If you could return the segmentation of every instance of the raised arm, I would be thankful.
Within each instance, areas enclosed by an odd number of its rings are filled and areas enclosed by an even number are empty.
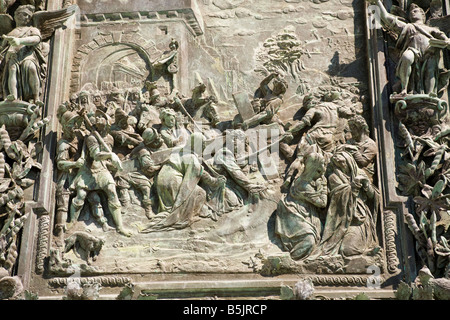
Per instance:
[[[389,13],[388,12],[383,3],[381,0],[367,0],[370,4],[378,6],[380,10],[380,17],[382,24],[392,29],[397,32],[401,32],[401,31],[406,25],[406,23],[398,19],[398,17]]]

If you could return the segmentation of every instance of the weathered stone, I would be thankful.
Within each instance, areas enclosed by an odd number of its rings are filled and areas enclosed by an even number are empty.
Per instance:
[[[146,1],[136,0],[63,1],[50,0],[25,7],[0,1],[1,69],[3,81],[0,96],[0,296],[5,299],[26,298],[48,297],[71,300],[92,300],[115,297],[119,299],[236,298],[327,299],[331,298],[364,300],[397,295],[397,299],[447,299],[450,250],[448,204],[448,79],[448,9],[434,1],[429,5],[421,1],[423,12],[416,5],[385,8],[381,1],[287,0],[283,1],[193,0]],[[378,6],[382,24],[401,36],[392,39],[377,22],[371,5]],[[427,43],[433,48],[425,53],[417,43]],[[400,56],[391,47],[405,48]],[[402,35],[410,31],[415,42]],[[415,52],[428,61],[416,60]],[[20,13],[29,13],[22,23]]]

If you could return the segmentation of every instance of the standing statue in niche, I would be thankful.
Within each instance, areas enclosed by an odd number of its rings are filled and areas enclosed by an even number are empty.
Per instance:
[[[40,47],[41,39],[41,34],[38,28],[30,26],[33,13],[35,9],[33,6],[20,6],[16,11],[14,16],[16,24],[16,28],[4,36],[0,51],[5,53],[2,77],[3,97],[11,101],[19,99],[25,101],[38,103],[39,101],[41,79],[46,70],[45,59]]]
[[[63,24],[75,11],[76,6],[71,6],[62,10],[50,11],[40,11],[35,13],[36,9],[34,5],[21,5],[15,10],[14,19],[16,24],[15,28],[3,35],[3,40],[0,46],[0,73],[1,77],[3,98],[10,101],[19,100],[41,104],[40,97],[44,80],[47,72],[47,58],[49,51],[49,44],[45,42],[52,36],[56,28],[61,27]]]
[[[450,39],[438,28],[426,25],[426,16],[424,10],[415,4],[411,4],[409,10],[409,22],[404,22],[397,17],[388,13],[381,0],[370,0],[369,2],[376,5],[380,8],[381,20],[386,27],[399,35],[397,42],[397,48],[401,51],[400,58],[396,71],[401,83],[401,90],[400,95],[406,95],[410,93],[419,94],[430,94],[437,95],[446,85],[442,81],[449,76],[443,76],[446,71],[440,70],[439,65],[441,57],[440,51],[445,48],[450,48]]]

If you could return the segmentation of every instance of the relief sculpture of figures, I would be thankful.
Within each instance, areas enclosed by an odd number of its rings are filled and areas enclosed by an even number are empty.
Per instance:
[[[3,37],[3,42],[0,50],[5,53],[2,78],[3,90],[3,98],[10,100],[14,100],[18,99],[26,101],[30,101],[39,102],[42,74],[45,74],[46,69],[44,55],[40,47],[41,39],[41,34],[39,29],[30,26],[31,21],[35,8],[32,6],[21,6],[15,13],[16,28],[12,31]]]
[[[404,295],[407,299],[449,297],[450,257],[450,129],[448,113],[449,52],[449,0],[415,1],[284,0],[277,1],[207,0],[202,1],[90,0],[0,0],[0,298],[38,298],[143,300],[164,299],[391,299]]]
[[[441,67],[441,50],[450,47],[450,40],[444,32],[435,27],[431,27],[426,24],[426,18],[425,11],[420,7],[414,3],[409,6],[409,22],[402,21],[397,17],[388,13],[381,0],[370,1],[380,7],[381,19],[387,28],[398,34],[397,47],[401,52],[399,62],[397,66],[396,73],[400,80],[401,84],[401,88],[400,95],[405,95],[411,93],[437,94],[442,90],[444,85],[448,85],[448,74],[442,73]]]
[[[115,223],[117,231],[122,234],[127,236],[131,235],[130,231],[126,230],[122,224],[121,209],[121,204],[117,195],[116,184],[108,166],[107,160],[111,160],[111,170],[122,170],[121,163],[116,154],[111,151],[114,140],[108,131],[110,124],[107,115],[97,109],[95,116],[95,124],[91,124],[85,113],[84,116],[88,127],[92,130],[90,135],[86,136],[84,143],[84,164],[78,172],[72,183],[72,188],[76,190],[76,196],[72,201],[70,209],[70,216],[71,224],[66,227],[70,228],[75,223],[79,216],[89,192],[103,190],[108,198],[108,207]]]
[[[330,201],[321,242],[318,247],[319,256],[333,256],[340,255],[348,257],[360,254],[374,255],[380,248],[377,243],[376,225],[379,203],[379,193],[372,185],[368,177],[363,171],[359,169],[355,160],[347,151],[336,151],[331,160],[333,170],[328,178],[328,182],[330,190]]]
[[[65,10],[53,11],[42,11],[36,12],[35,6],[31,5],[21,5],[15,12],[14,16],[16,27],[8,33],[4,35],[0,49],[1,57],[2,94],[4,99],[12,101],[17,99],[38,104],[43,102],[41,98],[43,84],[47,71],[47,59],[49,47],[46,42],[53,33],[55,29],[61,25],[68,17],[74,13],[74,6]],[[53,21],[48,19],[53,17]],[[44,30],[43,34],[40,29]]]
[[[203,152],[204,138],[201,133],[195,133],[191,135],[188,147],[191,151],[186,154],[181,151],[172,155],[168,162],[162,167],[157,177],[156,184],[159,200],[160,210],[151,225],[141,232],[156,230],[162,230],[174,228],[183,228],[191,224],[200,216],[208,216],[208,208],[206,205],[206,191],[199,186],[200,181],[211,186],[217,186],[225,183],[226,179],[222,176],[214,177],[205,170],[200,162],[198,152]]]
[[[75,7],[52,11],[43,11],[42,1],[0,1],[0,80],[1,84],[0,95],[0,138],[1,142],[0,165],[1,171],[0,204],[1,242],[0,263],[2,272],[1,287],[14,283],[15,277],[3,277],[7,274],[12,275],[17,265],[18,253],[19,235],[30,213],[26,204],[31,188],[40,177],[44,147],[42,129],[51,122],[44,108],[43,88],[45,87],[49,49],[49,39],[54,33],[74,12]],[[62,231],[65,226],[65,204],[69,202],[65,187],[74,166],[60,166],[64,172],[58,179],[57,196],[55,200],[59,205],[55,228]],[[70,161],[75,153],[76,146],[68,147],[75,139],[74,135],[67,134],[61,143],[65,160]],[[76,127],[70,117],[63,121],[68,128]],[[10,293],[14,295],[20,289],[16,285]]]
[[[327,180],[324,175],[326,167],[324,157],[319,153],[310,152],[304,159],[304,171],[296,178],[291,187],[288,194],[279,203],[277,209],[276,233],[280,236],[282,242],[285,249],[289,251],[292,258],[296,260],[308,257],[316,248],[320,241],[323,227],[321,221],[322,211],[326,208],[328,199]]]

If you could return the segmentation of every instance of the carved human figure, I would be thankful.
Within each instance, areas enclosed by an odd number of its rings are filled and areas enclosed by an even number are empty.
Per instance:
[[[311,94],[304,97],[303,104],[307,111],[298,124],[287,130],[294,135],[301,131],[303,128],[308,128],[307,132],[302,138],[298,146],[299,151],[301,154],[303,150],[307,150],[309,146],[316,144],[323,152],[329,153],[333,152],[336,146],[335,134],[339,118],[349,118],[355,114],[355,112],[351,106],[347,106],[339,105],[333,102],[322,100]]]
[[[65,105],[59,106],[67,111],[62,113],[59,119],[62,127],[62,136],[57,145],[56,163],[58,170],[56,193],[56,206],[55,231],[57,235],[61,235],[65,230],[68,216],[70,192],[69,187],[79,168],[83,167],[84,160],[81,156],[83,137],[81,133],[78,129],[81,119],[78,114],[65,109]]]
[[[303,107],[306,111],[300,122],[288,129],[285,133],[292,134],[291,138],[306,129],[307,131],[303,134],[297,147],[297,158],[291,163],[285,176],[285,181],[282,188],[286,189],[295,177],[296,172],[301,173],[303,164],[302,159],[312,146],[315,151],[323,154],[327,164],[336,146],[338,139],[336,132],[340,119],[347,119],[351,117],[355,114],[353,107],[344,105],[340,105],[330,100],[331,95],[325,94],[320,97],[313,94],[309,94],[303,98]]]
[[[442,48],[450,48],[450,40],[442,31],[435,27],[432,27],[426,24],[426,16],[424,10],[416,4],[411,4],[409,10],[409,22],[405,22],[393,15],[388,13],[381,0],[369,0],[370,3],[375,4],[380,8],[381,21],[385,26],[399,35],[397,42],[397,47],[401,52],[399,62],[396,69],[396,74],[399,78],[401,83],[401,95],[405,95],[412,91],[413,93],[438,94],[440,52]]]
[[[280,134],[284,134],[284,124],[279,118],[277,114],[283,102],[283,97],[288,88],[288,84],[282,77],[280,73],[276,72],[270,74],[262,80],[254,95],[254,98],[251,102],[255,115],[241,123],[239,122],[243,120],[238,118],[234,126],[239,127],[245,131],[250,128],[256,127],[261,124],[270,124],[275,123],[279,125]],[[294,152],[284,140],[279,142],[279,146],[280,150],[285,157],[290,160]]]
[[[217,110],[217,106],[218,100],[216,96],[206,94],[206,85],[202,82],[192,89],[192,94],[191,99],[184,99],[183,104],[185,105],[187,112],[191,115],[193,119],[198,120],[204,118],[210,122],[211,126],[215,127],[220,121]]]
[[[15,0],[0,0],[0,14],[6,14],[8,9],[17,1]]]
[[[167,105],[167,99],[164,97],[162,97],[159,91],[155,82],[151,82],[147,81],[145,85],[146,89],[145,94],[148,94],[148,100],[143,97],[143,102],[138,104],[137,107],[132,115],[137,116],[139,120],[137,126],[137,131],[142,132],[147,128],[151,127],[156,124],[160,124],[160,110]]]
[[[127,191],[132,187],[138,190],[142,196],[142,205],[145,211],[146,217],[150,219],[154,217],[152,206],[151,189],[152,185],[151,180],[154,177],[161,167],[161,165],[154,162],[151,156],[152,153],[164,147],[163,141],[160,136],[154,128],[147,128],[142,135],[143,141],[126,157],[127,161],[132,161],[137,160],[138,164],[131,170],[127,170],[119,171],[116,175],[117,187],[122,205],[125,209],[130,205],[130,197]]]
[[[124,96],[123,91],[117,88],[118,87],[113,87],[109,93],[109,97],[107,102],[106,103],[107,109],[106,114],[112,119],[114,119],[116,110],[119,109],[125,110],[127,107],[127,102]]]
[[[78,112],[80,109],[78,95],[77,93],[73,93],[72,95],[71,93],[69,100],[65,102],[64,103],[68,111]]]
[[[34,6],[26,5],[17,7],[14,17],[17,26],[4,37],[0,47],[0,53],[6,52],[0,70],[2,70],[2,78],[3,98],[10,100],[21,100],[29,102],[40,103],[39,94],[40,96],[41,80],[45,75],[46,69],[46,64],[44,56],[40,46],[41,40],[41,34],[39,29],[31,26],[31,20],[35,10]]]
[[[197,132],[192,134],[189,144],[191,152],[186,152],[173,153],[170,158],[162,167],[156,178],[156,187],[159,204],[159,212],[148,227],[141,231],[143,233],[163,230],[182,229],[192,224],[200,216],[209,216],[208,208],[206,204],[207,200],[207,192],[198,184],[202,183],[214,187],[226,182],[224,177],[213,177],[204,169],[196,152],[198,148],[203,150],[205,136]]]
[[[162,125],[160,129],[160,134],[166,145],[166,146],[170,148],[185,145],[188,139],[188,133],[186,129],[178,124],[177,117],[177,113],[173,109],[165,108],[160,111],[160,117]]]
[[[153,62],[152,67],[157,68],[163,69],[162,72],[166,72],[169,77],[169,82],[171,86],[172,91],[176,89],[177,83],[176,76],[179,70],[178,65],[178,57],[177,59],[178,53],[179,43],[173,38],[169,44],[169,50],[164,52],[158,59]]]
[[[255,203],[267,196],[266,191],[269,187],[263,177],[252,179],[247,172],[244,172],[243,168],[248,165],[248,160],[238,163],[237,157],[241,156],[240,152],[244,152],[237,144],[245,142],[246,137],[244,131],[239,130],[227,130],[225,133],[226,137],[230,140],[224,148],[217,150],[211,162],[211,169],[217,175],[223,175],[226,179],[226,183],[219,191],[217,188],[212,192],[217,192],[216,197],[212,196],[209,205],[213,206],[219,214],[229,212],[237,208],[246,203]],[[222,196],[219,192],[223,192]]]
[[[316,247],[320,243],[322,228],[322,223],[320,219],[321,212],[327,205],[327,180],[324,175],[326,167],[324,157],[319,153],[311,152],[303,159],[305,169],[294,181],[287,195],[279,201],[277,209],[275,233],[279,236],[285,250],[289,251],[292,259],[297,260],[306,258]]]
[[[115,121],[111,128],[111,135],[113,136],[114,140],[116,146],[122,148],[132,149],[138,145],[142,142],[142,137],[136,133],[133,125],[137,122],[136,118],[127,114],[123,109],[117,108],[115,114]]]
[[[360,169],[352,155],[343,148],[338,150],[331,159],[330,167],[331,173],[328,178],[329,194],[329,203],[322,238],[320,243],[309,258],[342,256],[347,257],[364,254],[369,255],[375,254],[379,250],[376,231],[376,224],[380,197],[379,192],[371,183],[364,171]]]
[[[273,122],[277,122],[277,113],[283,102],[283,97],[288,87],[287,82],[283,79],[279,73],[276,72],[269,75],[261,81],[259,87],[254,96],[253,107],[257,114],[251,118],[242,123],[242,128],[244,131],[260,124],[268,124]],[[272,83],[272,89],[270,86]]]
[[[77,109],[85,109],[87,114],[90,116],[94,115],[97,108],[96,107],[91,101],[90,96],[91,96],[89,92],[85,90],[82,91],[78,93],[78,104],[79,104]]]
[[[346,148],[352,155],[358,165],[359,168],[363,169],[371,180],[372,180],[374,173],[374,160],[378,152],[377,144],[369,135],[370,131],[367,123],[363,117],[359,115],[355,115],[354,117],[349,119],[348,123],[350,130],[352,138],[347,142],[351,145],[355,146],[355,148]]]
[[[92,104],[95,106],[96,110],[101,110],[101,111],[106,113],[107,112],[107,108],[104,100],[102,92],[97,90],[92,95]]]
[[[90,135],[85,138],[84,149],[84,154],[85,164],[81,167],[73,181],[71,188],[76,191],[76,195],[72,200],[70,210],[71,226],[77,221],[87,196],[89,192],[94,191],[98,192],[103,191],[107,198],[107,204],[116,225],[117,232],[130,237],[131,232],[125,229],[122,222],[121,211],[121,204],[117,194],[115,182],[110,170],[120,170],[119,161],[117,155],[111,152],[114,141],[113,137],[109,134],[109,128],[108,117],[98,109],[95,114],[95,123]]]

